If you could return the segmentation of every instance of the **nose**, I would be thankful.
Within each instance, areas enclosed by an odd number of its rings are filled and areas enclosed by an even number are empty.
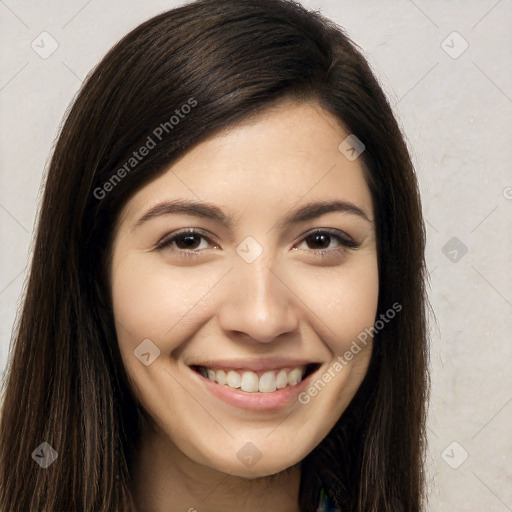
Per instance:
[[[291,333],[297,330],[299,323],[299,317],[295,305],[297,299],[287,279],[276,270],[274,265],[269,266],[268,261],[261,257],[249,264],[242,260],[235,263],[235,267],[229,273],[229,277],[223,285],[223,291],[221,303],[217,315],[220,326],[226,334],[241,333],[252,340],[262,343],[270,343],[283,334]]]

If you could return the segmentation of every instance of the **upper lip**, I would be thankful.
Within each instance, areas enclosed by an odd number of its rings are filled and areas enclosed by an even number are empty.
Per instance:
[[[222,369],[237,370],[243,370],[262,371],[285,368],[294,368],[300,366],[305,366],[313,364],[320,364],[320,363],[310,359],[269,358],[255,358],[253,359],[243,358],[237,359],[219,359],[212,361],[194,362],[188,366],[200,366],[218,370]]]

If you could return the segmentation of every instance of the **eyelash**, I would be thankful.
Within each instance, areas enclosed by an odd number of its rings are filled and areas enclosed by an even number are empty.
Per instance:
[[[321,228],[308,233],[301,239],[301,243],[312,237],[319,235],[326,235],[337,240],[344,249],[312,249],[309,251],[321,256],[331,255],[334,253],[344,253],[346,249],[357,249],[360,244],[352,240],[343,237],[338,230],[327,228]],[[154,250],[161,251],[165,249],[170,248],[172,244],[181,238],[187,235],[193,235],[205,239],[208,243],[213,244],[212,239],[203,232],[194,228],[190,228],[178,232],[171,237],[164,237],[156,246]],[[198,257],[204,249],[199,250],[187,250],[179,249],[175,251],[183,258]]]

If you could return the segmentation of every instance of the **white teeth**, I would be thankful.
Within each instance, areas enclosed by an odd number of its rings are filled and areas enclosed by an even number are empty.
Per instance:
[[[205,377],[221,385],[226,385],[235,389],[241,388],[242,391],[253,393],[271,393],[278,389],[282,389],[288,386],[293,386],[299,383],[302,379],[306,371],[306,366],[299,366],[291,370],[287,369],[265,371],[259,378],[257,373],[253,371],[244,371],[240,374],[238,371],[232,370],[226,372],[225,370],[215,370],[203,367],[199,367],[200,373]]]
[[[274,371],[267,371],[260,376],[259,383],[259,392],[267,393],[272,392],[276,390],[276,386],[275,377]]]
[[[241,385],[241,390],[248,392],[254,392],[258,391],[258,376],[255,372],[247,371],[242,374]]]
[[[291,386],[295,385],[302,380],[302,370],[299,368],[295,368],[288,374],[287,379],[289,385]]]
[[[280,389],[284,388],[288,384],[286,372],[285,370],[281,370],[278,374],[276,380],[276,389]]]
[[[233,371],[229,371],[226,376],[226,383],[229,387],[236,388],[240,388],[241,384],[241,378],[240,376],[237,372]],[[216,379],[211,379],[214,380]]]
[[[216,373],[216,379],[217,383],[221,385],[225,385],[226,383],[226,374],[224,370],[218,370]],[[214,379],[211,380],[215,380],[215,377]]]

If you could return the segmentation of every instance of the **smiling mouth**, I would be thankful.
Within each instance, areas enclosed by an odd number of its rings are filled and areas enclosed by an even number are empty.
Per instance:
[[[311,363],[311,364],[261,371],[226,369],[215,369],[197,365],[192,365],[191,368],[205,378],[218,384],[233,389],[239,389],[247,393],[264,394],[272,393],[288,387],[293,387],[306,378],[320,367],[320,363]]]

